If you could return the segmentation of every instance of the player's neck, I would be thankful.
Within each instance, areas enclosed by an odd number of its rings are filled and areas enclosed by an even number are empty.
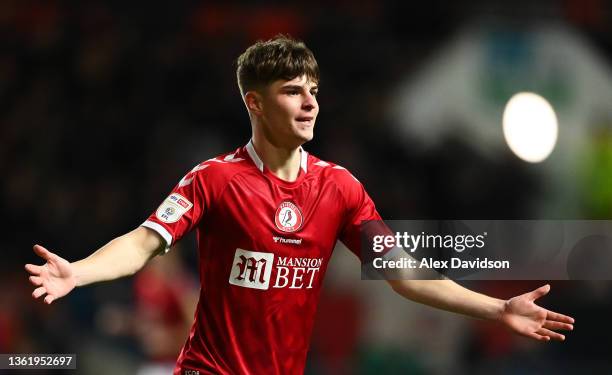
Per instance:
[[[295,148],[288,148],[276,146],[265,139],[265,137],[253,134],[252,141],[257,154],[269,171],[279,178],[286,181],[291,182],[295,181],[299,174],[301,161],[300,148],[299,146]]]

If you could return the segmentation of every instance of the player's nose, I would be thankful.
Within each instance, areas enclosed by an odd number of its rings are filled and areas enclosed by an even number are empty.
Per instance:
[[[303,109],[308,111],[312,111],[318,108],[318,104],[314,95],[310,93],[307,93],[302,104]]]

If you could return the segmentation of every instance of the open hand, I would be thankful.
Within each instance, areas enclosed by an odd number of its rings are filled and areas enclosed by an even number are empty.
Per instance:
[[[574,319],[572,317],[550,311],[535,304],[535,300],[547,294],[550,290],[550,285],[545,285],[535,290],[515,297],[506,301],[504,309],[499,319],[505,325],[514,332],[541,341],[557,340],[563,341],[566,337],[555,330],[573,330]]]
[[[33,245],[34,252],[46,261],[46,264],[39,266],[31,264],[26,264],[25,268],[31,275],[29,279],[33,285],[38,287],[32,293],[33,298],[38,298],[46,294],[43,302],[50,304],[55,300],[62,297],[70,292],[76,285],[76,280],[70,263],[66,260],[51,252],[39,245]]]

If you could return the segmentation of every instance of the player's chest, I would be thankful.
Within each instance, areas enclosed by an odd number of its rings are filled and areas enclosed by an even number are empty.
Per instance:
[[[288,246],[297,248],[307,246],[311,248],[334,246],[344,215],[344,200],[335,187],[314,182],[301,184],[298,188],[287,188],[261,181],[244,184],[238,183],[229,185],[220,198],[215,209],[218,218],[237,235],[243,235],[258,239],[264,243]]]
[[[210,228],[209,235],[222,236],[230,242],[224,241],[230,251],[216,261],[222,261],[230,270],[229,281],[231,285],[259,289],[284,289],[311,290],[317,286],[335,245],[344,214],[344,205],[342,197],[338,196],[335,189],[308,184],[292,189],[285,189],[275,185],[257,184],[248,185],[232,185],[227,188],[215,209],[215,222],[203,225]]]

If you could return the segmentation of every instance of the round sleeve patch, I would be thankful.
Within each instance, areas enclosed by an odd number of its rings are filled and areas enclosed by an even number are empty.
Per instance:
[[[192,203],[184,197],[177,193],[173,193],[169,195],[159,207],[156,212],[156,217],[161,221],[165,223],[172,223],[176,222],[188,211],[193,207]]]

